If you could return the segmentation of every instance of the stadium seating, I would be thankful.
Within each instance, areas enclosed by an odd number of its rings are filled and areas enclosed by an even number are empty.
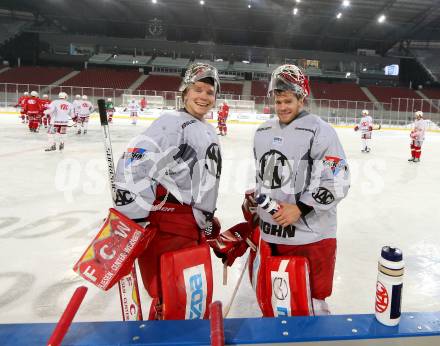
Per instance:
[[[181,77],[173,75],[149,75],[148,78],[135,90],[146,90],[167,91],[178,91],[181,81]]]
[[[126,89],[140,77],[140,73],[136,70],[118,70],[103,68],[91,69],[84,70],[77,75],[69,79],[62,83],[62,86],[77,86],[86,87],[103,88]]]
[[[430,99],[439,100],[440,100],[440,89],[424,89],[423,88],[422,93]]]
[[[0,83],[24,84],[19,86],[13,85],[8,85],[8,92],[14,92],[16,91],[21,92],[33,90],[39,90],[39,85],[49,85],[60,79],[72,71],[72,68],[54,67],[25,66],[25,67],[12,68],[9,70],[0,74]]]
[[[238,95],[242,95],[243,89],[243,84],[241,83],[230,83],[222,82],[221,85],[221,94],[227,94]]]
[[[426,112],[430,111],[429,102],[424,102],[421,96],[411,89],[400,87],[369,86],[368,88],[370,92],[374,95],[379,102],[385,103],[384,107],[386,110],[397,111],[405,112],[415,110],[415,109],[419,110],[420,109]]]

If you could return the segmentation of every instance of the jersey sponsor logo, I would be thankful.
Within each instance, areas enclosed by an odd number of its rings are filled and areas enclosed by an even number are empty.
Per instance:
[[[293,174],[293,170],[289,163],[289,161],[285,155],[279,151],[275,150],[269,150],[271,151],[264,153],[259,162],[259,169],[258,176],[262,183],[265,188],[272,189],[276,189],[281,187],[285,185],[290,181]]]
[[[325,205],[331,204],[335,199],[333,194],[327,189],[323,187],[318,187],[312,194],[312,196],[317,203]]]
[[[203,319],[204,314],[206,309],[207,289],[206,290],[207,285],[205,273],[203,264],[201,264],[196,266],[184,269],[183,274],[185,283],[186,295],[186,308],[185,319]]]
[[[123,206],[131,203],[135,200],[135,196],[129,191],[120,189],[116,189],[115,194],[115,201],[114,201],[116,206]]]
[[[272,128],[270,125],[269,127],[265,127],[259,128],[255,131],[258,132],[259,132],[268,130]]]
[[[342,168],[346,169],[346,162],[345,160],[338,157],[330,156],[325,156],[325,158],[323,161],[324,166],[330,168],[334,176],[336,176]]]
[[[144,157],[146,150],[147,149],[139,148],[128,148],[126,153],[125,151],[124,155],[125,163],[125,167],[127,167],[134,161],[142,159]]]
[[[274,236],[282,238],[293,238],[295,235],[295,226],[291,225],[290,225],[286,227],[282,227],[281,225],[277,225],[266,222],[260,219],[260,230],[264,233],[268,235]]]
[[[221,155],[220,148],[217,143],[213,143],[207,148],[205,156],[205,168],[207,169],[208,173],[215,177],[217,179],[219,179],[221,174],[222,164],[222,159]]]
[[[283,143],[283,138],[281,137],[274,137],[273,140],[273,145],[276,145],[281,146]]]
[[[182,130],[183,129],[188,126],[192,124],[198,122],[195,120],[189,120],[191,121],[184,122],[181,126]]]

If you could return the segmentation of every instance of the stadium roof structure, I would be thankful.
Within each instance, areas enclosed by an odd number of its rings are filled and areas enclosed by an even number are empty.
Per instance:
[[[440,0],[352,0],[346,8],[341,0],[151,0],[0,0],[0,14],[14,16],[18,13],[32,13],[35,22],[34,30],[51,28],[55,27],[62,32],[136,38],[152,38],[192,42],[212,42],[216,44],[223,44],[345,52],[360,49],[373,49],[383,54],[399,42],[422,41],[440,41]],[[381,23],[377,22],[381,14],[387,18]]]

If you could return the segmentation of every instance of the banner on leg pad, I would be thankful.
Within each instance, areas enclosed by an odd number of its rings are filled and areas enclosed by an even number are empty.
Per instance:
[[[150,229],[145,229],[121,213],[110,207],[108,216],[97,235],[74,266],[73,270],[88,281],[105,291],[109,289],[124,276],[129,273],[137,256],[148,244],[155,235]]]
[[[308,316],[313,315],[313,310],[311,301],[311,297],[309,277],[309,265],[308,260],[304,257],[279,256],[266,258],[266,278],[267,298],[270,299],[271,310],[271,316]]]
[[[207,319],[209,316],[209,306],[212,302],[213,284],[210,251],[209,246],[205,243],[198,246],[183,249],[166,253],[161,256],[161,274],[163,301],[163,319],[167,320],[184,319]]]

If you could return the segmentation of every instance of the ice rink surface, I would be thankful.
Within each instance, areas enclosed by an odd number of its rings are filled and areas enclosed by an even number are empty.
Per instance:
[[[0,197],[0,323],[49,322],[57,321],[76,286],[87,284],[90,289],[74,321],[121,320],[120,305],[116,286],[106,293],[88,284],[73,272],[72,267],[96,233],[111,204],[101,130],[96,118],[92,119],[87,135],[77,136],[71,127],[68,133],[64,152],[43,152],[47,142],[46,133],[30,133],[15,115],[0,114],[0,179],[2,186]],[[393,245],[402,249],[406,266],[404,280],[402,312],[440,311],[440,133],[427,133],[420,164],[409,162],[409,131],[384,130],[374,132],[371,154],[360,153],[360,135],[351,129],[337,129],[348,158],[352,174],[352,186],[348,196],[338,206],[338,250],[333,294],[328,300],[332,314],[373,313],[378,256],[383,245]],[[254,173],[251,145],[256,125],[230,124],[228,136],[220,138],[224,162],[221,180],[217,215],[221,220],[224,230],[242,220],[241,205],[244,191],[252,185]],[[222,286],[222,266],[220,261],[213,255],[214,279],[214,299],[221,299],[227,305],[247,257],[247,253],[229,269],[228,286]],[[130,139],[149,125],[149,121],[140,121],[137,126],[130,125],[128,119],[117,119],[111,126],[111,136],[115,161],[119,157]],[[261,315],[246,273],[228,317],[257,317]],[[146,315],[148,298],[144,297],[143,308]]]

